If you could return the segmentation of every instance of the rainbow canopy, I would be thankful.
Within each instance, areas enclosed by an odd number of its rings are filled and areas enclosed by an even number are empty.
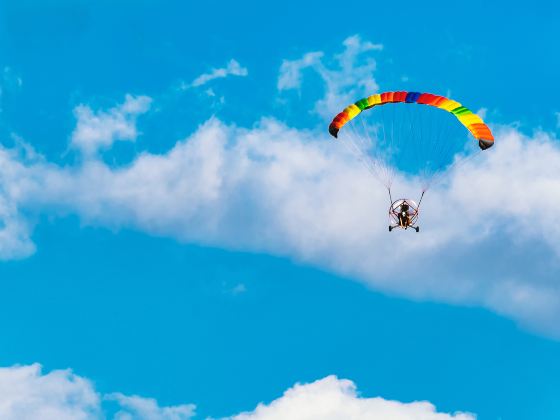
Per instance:
[[[494,144],[494,138],[489,128],[480,117],[467,108],[463,106],[458,102],[445,97],[428,93],[398,91],[396,92],[386,92],[372,95],[366,98],[361,99],[355,103],[348,106],[334,118],[329,127],[330,134],[336,138],[338,137],[338,132],[345,124],[353,119],[363,111],[374,107],[391,103],[413,103],[433,106],[447,111],[455,115],[458,120],[463,124],[478,141],[481,149],[484,150],[490,147]]]

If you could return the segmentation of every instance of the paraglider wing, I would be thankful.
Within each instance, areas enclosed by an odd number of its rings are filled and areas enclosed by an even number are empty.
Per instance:
[[[493,146],[494,137],[490,129],[479,116],[458,102],[443,96],[428,93],[401,91],[392,91],[371,95],[348,106],[334,117],[329,126],[329,133],[348,148],[382,184],[389,189],[396,174],[410,175],[422,183],[422,191],[426,191],[447,169],[477,153]],[[474,138],[477,142],[469,142],[466,138]]]
[[[427,93],[400,91],[395,92],[386,92],[372,95],[366,98],[361,99],[355,103],[348,106],[333,119],[329,127],[329,132],[333,137],[338,138],[338,131],[363,111],[374,107],[392,103],[402,103],[427,105],[447,111],[454,115],[470,132],[479,143],[480,149],[484,150],[492,146],[494,142],[494,138],[491,131],[481,118],[470,110],[459,103],[443,96]]]

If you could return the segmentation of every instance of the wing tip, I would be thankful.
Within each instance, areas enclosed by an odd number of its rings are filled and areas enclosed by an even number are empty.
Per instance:
[[[479,139],[479,146],[481,150],[485,150],[493,146],[494,145],[494,141],[493,140]]]

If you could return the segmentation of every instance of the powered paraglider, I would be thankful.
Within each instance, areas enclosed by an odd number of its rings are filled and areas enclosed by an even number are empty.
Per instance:
[[[418,92],[396,91],[377,94],[361,99],[347,107],[334,117],[329,127],[329,133],[344,144],[388,190],[391,204],[389,210],[389,232],[396,228],[407,229],[411,227],[418,231],[417,224],[420,204],[425,193],[440,177],[446,170],[493,146],[494,142],[493,134],[482,118],[458,102],[439,95]],[[391,196],[392,183],[397,173],[412,177],[419,182],[421,189],[421,196],[417,205],[412,199],[401,199],[394,201]],[[468,141],[469,136],[474,141]]]

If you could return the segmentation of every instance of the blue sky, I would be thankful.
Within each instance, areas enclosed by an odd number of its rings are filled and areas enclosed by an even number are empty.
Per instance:
[[[323,2],[209,2],[194,4],[176,1],[4,1],[0,2],[0,323],[0,384],[24,392],[1,397],[14,408],[0,413],[5,418],[32,418],[55,406],[60,418],[235,418],[268,419],[305,405],[306,390],[317,390],[315,409],[333,395],[344,397],[328,418],[343,418],[351,407],[361,407],[365,419],[377,414],[374,397],[397,401],[395,410],[428,411],[457,418],[504,419],[558,419],[560,383],[559,229],[553,209],[560,204],[560,161],[557,71],[558,10],[536,2],[527,7],[504,2],[470,2],[468,7],[446,2],[361,3],[351,7]],[[369,90],[421,90],[450,95],[484,114],[496,134],[496,150],[450,173],[447,182],[429,192],[421,236],[387,235],[385,190],[327,137],[329,116]],[[460,226],[441,220],[440,204],[455,204]],[[395,184],[404,190],[411,188],[404,175]],[[80,403],[73,407],[65,402],[70,394]],[[413,405],[427,400],[437,408]]]

